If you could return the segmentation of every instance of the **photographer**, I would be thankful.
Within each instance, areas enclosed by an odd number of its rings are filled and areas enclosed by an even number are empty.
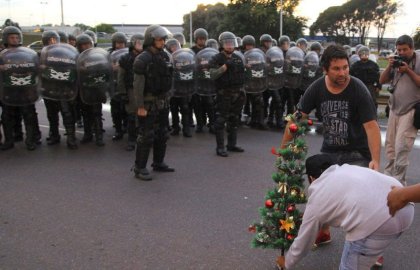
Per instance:
[[[413,146],[417,133],[417,128],[413,126],[415,111],[415,105],[420,103],[420,53],[415,53],[413,39],[407,35],[402,35],[396,40],[396,45],[398,56],[390,57],[388,65],[380,77],[379,83],[384,84],[390,81],[390,91],[392,94],[389,101],[390,111],[385,145],[387,160],[388,158],[384,173],[394,177],[406,186],[406,181],[405,177],[408,165],[409,165],[408,156]]]

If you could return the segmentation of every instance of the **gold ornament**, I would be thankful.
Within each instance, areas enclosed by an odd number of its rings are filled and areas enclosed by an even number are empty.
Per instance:
[[[287,220],[280,220],[281,227],[279,228],[282,230],[284,230],[288,233],[290,233],[290,230],[293,229],[294,229],[295,225],[294,220],[293,222],[293,218],[291,219],[290,220],[290,216]]]
[[[290,193],[291,196],[293,197],[297,196],[297,192],[298,193],[295,189],[292,189]]]
[[[280,181],[279,186],[278,192],[281,193],[287,193],[287,183],[283,182],[285,183],[281,183]]]

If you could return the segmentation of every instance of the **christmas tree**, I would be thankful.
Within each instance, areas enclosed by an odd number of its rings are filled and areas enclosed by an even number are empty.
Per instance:
[[[307,146],[303,137],[309,129],[312,124],[312,120],[302,119],[301,114],[297,113],[293,115],[288,115],[287,120],[292,122],[289,126],[289,130],[293,137],[284,149],[279,149],[273,148],[272,153],[277,156],[275,165],[278,170],[271,176],[276,186],[268,191],[265,198],[265,206],[259,209],[261,221],[253,224],[249,227],[249,231],[255,233],[252,243],[253,247],[280,249],[283,256],[285,250],[288,250],[297,235],[302,219],[303,214],[296,206],[296,204],[306,203],[306,197],[304,193],[304,183],[305,159],[307,152]]]

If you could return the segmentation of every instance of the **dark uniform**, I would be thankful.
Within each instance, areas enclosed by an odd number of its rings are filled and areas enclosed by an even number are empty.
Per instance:
[[[141,34],[136,34],[131,37],[129,49],[129,53],[122,56],[119,61],[118,80],[118,94],[121,100],[125,105],[125,110],[127,113],[127,122],[128,144],[126,148],[127,151],[131,151],[135,149],[136,140],[137,134],[137,107],[135,101],[133,87],[134,75],[133,68],[133,64],[137,56],[142,50],[142,45],[145,37]]]
[[[170,63],[169,55],[163,50],[164,44],[160,44],[160,39],[166,39],[168,34],[166,29],[158,25],[150,25],[145,32],[144,51],[135,59],[133,67],[134,71],[134,94],[138,108],[139,124],[134,172],[136,177],[142,180],[151,180],[152,178],[146,167],[151,148],[153,147],[153,161],[152,166],[154,171],[169,172],[175,171],[163,162],[165,156],[168,137],[169,113],[168,92],[171,88],[173,67]]]
[[[7,150],[14,147],[14,136],[18,134],[15,133],[15,127],[20,126],[21,118],[22,117],[25,123],[26,135],[25,143],[28,150],[35,150],[39,140],[40,136],[37,115],[34,103],[36,101],[37,93],[31,93],[32,98],[26,97],[22,97],[22,99],[29,100],[29,99],[33,102],[26,102],[17,106],[13,105],[7,105],[7,102],[3,100],[3,109],[1,118],[3,126],[5,139],[4,143],[1,147],[2,150]],[[12,26],[8,26],[3,29],[2,39],[6,49],[11,48],[16,48],[22,46],[22,34],[19,28]],[[15,43],[9,45],[9,37],[12,35],[17,35],[19,40]],[[27,92],[23,86],[22,88],[22,93]],[[9,50],[3,50],[2,54],[7,52]],[[32,58],[32,53],[31,53],[28,58]],[[20,123],[17,126],[16,123]]]
[[[356,62],[351,66],[350,70],[350,74],[355,77],[359,79],[365,84],[369,91],[372,97],[375,104],[376,108],[378,107],[377,99],[379,90],[381,87],[379,83],[379,79],[380,75],[379,68],[378,64],[373,61],[369,59],[364,59],[363,60],[361,56],[361,60]],[[369,55],[369,49],[366,47],[361,47],[358,52],[359,56],[363,53]]]
[[[216,140],[217,146],[216,151],[217,155],[225,157],[228,156],[224,143],[224,130],[225,124],[227,125],[228,139],[227,150],[235,152],[243,152],[244,150],[236,145],[237,141],[237,130],[240,120],[239,115],[245,102],[245,93],[243,89],[245,74],[245,70],[243,61],[241,57],[233,52],[234,48],[237,47],[237,40],[233,33],[229,32],[224,32],[218,37],[223,51],[213,57],[210,63],[211,68],[210,71],[211,76],[215,81],[217,94],[216,97],[216,115],[215,124]]]
[[[57,100],[49,99],[44,97],[44,103],[46,108],[47,114],[47,118],[49,122],[50,127],[49,131],[49,135],[47,138],[47,144],[50,145],[59,144],[61,137],[59,131],[59,113],[61,112],[62,117],[64,126],[66,130],[67,138],[67,145],[69,149],[77,149],[77,146],[75,134],[74,104],[74,101]],[[60,42],[62,41],[58,33],[54,31],[44,31],[42,37],[42,41],[44,46],[46,46]]]

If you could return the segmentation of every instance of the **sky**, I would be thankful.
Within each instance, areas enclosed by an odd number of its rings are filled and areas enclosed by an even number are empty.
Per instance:
[[[107,3],[102,0],[7,0],[0,0],[0,23],[9,17],[23,26],[42,24],[46,23],[61,24],[61,11],[60,2],[63,1],[64,11],[64,22],[71,25],[78,23],[82,23],[93,26],[100,23],[119,24],[182,24],[184,15],[195,9],[199,3],[210,4],[214,4],[218,2],[228,3],[228,0],[154,0],[116,0]],[[394,37],[404,34],[412,34],[420,24],[420,17],[418,13],[420,9],[420,1],[416,0],[405,0],[399,15],[395,21],[389,28],[385,35],[387,37]],[[346,0],[302,0],[296,11],[296,15],[308,18],[308,27],[313,23],[321,12],[330,6],[339,5],[343,4]],[[375,37],[376,31],[372,29],[370,35]]]

